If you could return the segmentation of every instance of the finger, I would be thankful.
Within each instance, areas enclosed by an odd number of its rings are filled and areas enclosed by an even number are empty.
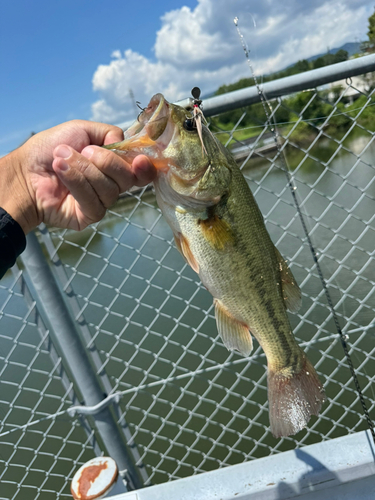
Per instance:
[[[72,131],[76,130],[75,136],[78,138],[77,145],[82,143],[82,147],[77,149],[79,151],[89,144],[101,145],[114,143],[122,141],[124,137],[123,130],[119,127],[103,123],[81,120],[73,120],[57,126],[54,128],[61,131],[61,144],[67,143],[72,144],[76,149],[75,142],[71,143]]]
[[[144,155],[138,155],[134,160],[132,164],[132,170],[136,179],[135,185],[140,186],[144,186],[148,184],[154,180],[156,176],[157,171],[155,167],[149,159],[149,158]]]
[[[110,144],[120,142],[124,139],[124,134],[121,128],[116,126],[98,122],[94,122],[81,120],[76,120],[78,126],[85,130],[89,137],[89,143],[97,145]]]
[[[156,174],[156,169],[148,159],[144,156],[137,162],[135,167],[130,165],[119,156],[112,151],[93,146],[90,146],[83,149],[81,154],[87,158],[99,168],[102,173],[109,177],[116,182],[119,188],[120,192],[125,192],[135,185],[140,186],[151,182]]]
[[[109,131],[106,135],[104,141],[104,145],[112,144],[115,143],[120,142],[124,140],[124,133],[122,129],[118,127],[114,127],[113,129],[109,130]]]
[[[69,227],[78,230],[85,228],[89,224],[99,221],[104,217],[106,210],[102,203],[101,203],[92,187],[78,170],[72,169],[69,167],[66,161],[59,158],[55,158],[52,164],[52,168],[60,180],[68,190],[69,194],[65,197],[59,208],[60,213],[60,218],[63,222],[60,227]]]
[[[102,173],[93,163],[73,149],[65,145],[61,145],[54,149],[54,158],[53,167],[59,177],[80,205],[85,213],[95,212],[102,213],[103,209],[100,206],[104,207],[104,210],[112,205],[117,200],[120,193],[118,186],[112,179]]]

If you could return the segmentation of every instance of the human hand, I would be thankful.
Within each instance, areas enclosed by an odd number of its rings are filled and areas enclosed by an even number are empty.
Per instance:
[[[117,155],[109,150],[98,147],[104,144],[109,144],[123,140],[123,131],[115,126],[87,121],[73,120],[34,135],[19,148],[0,160],[0,204],[21,226],[25,234],[42,222],[57,227],[80,230],[92,223],[98,221],[104,216],[106,211],[118,198],[119,194],[135,186],[143,186],[152,181],[156,174],[155,168],[145,156],[138,156],[130,165]]]

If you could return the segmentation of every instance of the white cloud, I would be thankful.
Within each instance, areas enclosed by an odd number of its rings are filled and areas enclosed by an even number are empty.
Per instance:
[[[133,119],[136,113],[130,92],[130,88],[137,100],[146,105],[153,94],[161,92],[171,101],[190,95],[190,89],[197,85],[206,94],[216,89],[223,83],[229,83],[250,75],[233,21],[235,16],[239,17],[241,30],[247,41],[256,74],[277,71],[299,60],[326,51],[328,47],[337,47],[358,37],[364,39],[367,31],[367,19],[373,10],[373,4],[365,0],[311,0],[305,3],[298,0],[266,0],[252,4],[247,0],[199,0],[195,9],[184,7],[166,13],[161,20],[161,29],[157,32],[154,46],[155,60],[151,60],[131,49],[114,51],[110,62],[97,68],[93,78],[93,87],[100,97],[92,106],[93,119],[108,122],[118,122]]]
[[[179,10],[172,11],[164,15],[162,19],[162,28],[158,31],[155,46],[155,54],[158,61],[172,64],[176,67],[187,70],[203,68],[208,64],[210,66],[223,66],[223,54],[230,52],[232,48],[230,42],[225,39],[221,31],[210,32],[206,29],[205,22],[205,15],[202,11],[211,6],[211,1],[202,1],[195,10],[191,11],[188,7],[183,7]]]

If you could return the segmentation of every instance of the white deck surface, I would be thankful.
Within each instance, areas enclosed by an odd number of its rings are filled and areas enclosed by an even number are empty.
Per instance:
[[[312,445],[249,462],[186,478],[111,497],[111,500],[262,500],[279,500],[295,498],[306,500],[375,500],[375,447],[369,430]]]

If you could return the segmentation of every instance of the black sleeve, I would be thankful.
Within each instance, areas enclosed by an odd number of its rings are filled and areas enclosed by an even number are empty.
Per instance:
[[[24,250],[26,246],[26,240],[25,235],[21,227],[4,209],[0,208],[0,279],[4,276],[5,272],[15,264],[17,258]]]

